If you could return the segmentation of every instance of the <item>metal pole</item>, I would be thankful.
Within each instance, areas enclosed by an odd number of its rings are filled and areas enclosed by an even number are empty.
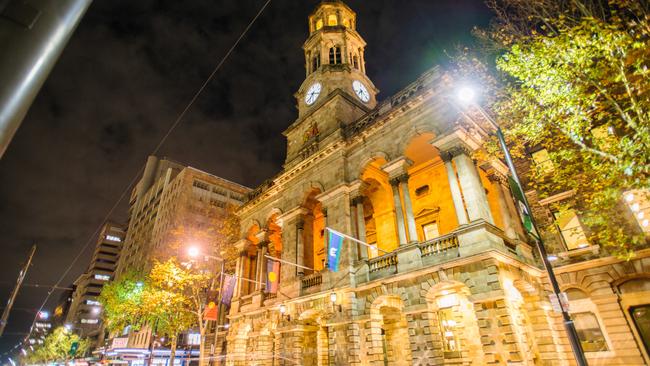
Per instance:
[[[265,255],[265,258],[282,263],[304,269],[315,271],[313,268],[308,267],[304,266],[291,262],[274,257],[273,257],[269,255]],[[256,282],[258,281],[254,281],[252,282]]]
[[[548,255],[541,235],[537,235],[535,239],[536,245],[552,286],[553,291],[559,302],[564,323],[573,353],[579,366],[587,366],[588,364],[581,345],[573,320],[562,304],[561,297],[561,290],[552,266],[548,259]],[[503,150],[507,165],[515,182],[522,191],[522,196],[523,202],[527,211],[530,215],[531,222],[536,233],[540,233],[535,219],[526,196],[524,192],[511,156],[501,129],[494,119],[479,105],[475,105],[479,111],[496,129],[496,133],[502,150]]]
[[[0,48],[2,52],[0,59],[0,126],[0,159],[6,150],[13,136],[25,117],[32,103],[64,49],[76,27],[93,0],[32,0],[28,1],[5,1],[0,3]]]
[[[16,285],[13,290],[8,301],[6,306],[0,319],[0,336],[2,336],[8,320],[9,315],[21,286],[23,281],[30,266],[36,249],[36,245],[33,245],[30,251],[30,253],[27,261],[20,273],[17,279]]]
[[[372,245],[357,239],[353,237],[340,232],[335,230],[328,227],[326,227],[326,231],[332,232],[338,235],[343,237],[360,244],[370,248],[373,249],[377,250],[386,254],[390,253],[388,252],[378,248],[376,245]]]

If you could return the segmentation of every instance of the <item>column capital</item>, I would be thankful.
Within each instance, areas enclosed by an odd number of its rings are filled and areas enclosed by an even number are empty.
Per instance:
[[[301,217],[300,219],[296,220],[296,227],[299,231],[300,230],[304,229],[304,221]]]
[[[349,193],[351,197],[355,198],[359,196],[363,196],[363,192],[365,191],[368,186],[368,184],[362,180],[358,179],[349,184]]]
[[[364,196],[358,195],[360,196],[356,196],[351,199],[351,205],[356,206],[359,204],[363,204],[364,198]]]
[[[389,175],[389,179],[391,180],[400,176],[407,173],[408,169],[413,163],[412,161],[405,157],[401,157],[388,163],[380,168]]]
[[[499,160],[493,159],[489,161],[482,162],[479,166],[483,171],[485,171],[490,181],[495,182],[499,182],[505,184],[507,183],[507,178],[509,174],[509,170],[506,165]]]
[[[466,129],[460,126],[458,126],[450,133],[446,135],[438,137],[429,142],[441,152],[451,153],[452,157],[457,156],[453,153],[467,153],[468,155],[482,146],[482,141],[478,139]],[[460,147],[465,150],[456,150]]]
[[[235,243],[235,246],[238,251],[238,252],[242,252],[246,251],[246,250],[251,243],[248,239],[244,238],[241,239]]]

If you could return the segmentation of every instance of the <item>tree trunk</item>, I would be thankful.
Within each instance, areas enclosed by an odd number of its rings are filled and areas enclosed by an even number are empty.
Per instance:
[[[175,354],[177,346],[177,336],[173,336],[171,339],[170,352],[169,365],[167,366],[174,366]]]
[[[199,366],[205,366],[205,326],[201,326],[200,329],[200,341]]]

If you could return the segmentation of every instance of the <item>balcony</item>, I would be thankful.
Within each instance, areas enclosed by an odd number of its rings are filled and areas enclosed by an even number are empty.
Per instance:
[[[301,294],[303,295],[311,293],[319,292],[321,288],[321,285],[323,281],[323,276],[321,272],[317,272],[306,276],[300,279]]]
[[[464,257],[492,250],[496,250],[509,255],[517,257],[525,262],[532,263],[532,257],[530,248],[527,244],[507,238],[501,230],[486,222],[480,221],[459,228],[453,232],[431,240],[405,245],[390,253],[372,258],[368,261],[368,281],[374,280],[451,261],[463,256]]]

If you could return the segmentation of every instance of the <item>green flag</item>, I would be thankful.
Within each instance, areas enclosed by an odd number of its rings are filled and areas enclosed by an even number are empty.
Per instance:
[[[508,179],[511,191],[515,199],[515,204],[520,215],[521,220],[525,230],[536,238],[540,238],[539,237],[532,223],[531,214],[527,209],[525,204],[524,195],[522,188],[509,176]]]
[[[73,342],[71,345],[69,352],[70,357],[71,356],[75,356],[78,350],[79,344],[79,342]]]

